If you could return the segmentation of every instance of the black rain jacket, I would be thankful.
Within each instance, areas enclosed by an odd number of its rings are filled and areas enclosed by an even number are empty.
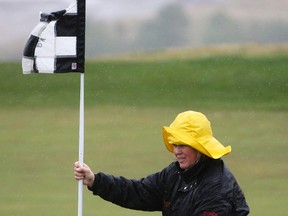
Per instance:
[[[123,207],[137,210],[150,211],[162,211],[162,216],[243,216],[248,215],[249,209],[244,196],[235,178],[225,165],[222,159],[212,159],[202,155],[200,161],[189,170],[184,170],[180,169],[178,162],[174,162],[160,172],[148,176],[139,180],[129,179],[122,177],[117,177],[100,173],[95,174],[95,180],[93,186],[87,188],[95,194],[106,200]]]

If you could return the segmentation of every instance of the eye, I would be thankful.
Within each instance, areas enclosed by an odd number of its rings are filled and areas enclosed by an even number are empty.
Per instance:
[[[177,149],[181,148],[181,149],[186,146],[184,144],[176,145],[178,144],[173,144],[174,149],[175,148],[179,148]]]

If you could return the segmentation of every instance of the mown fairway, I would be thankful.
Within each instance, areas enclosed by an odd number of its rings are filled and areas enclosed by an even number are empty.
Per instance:
[[[179,112],[190,109],[204,112],[211,121],[215,136],[225,145],[232,145],[232,153],[223,158],[237,178],[243,189],[251,208],[251,215],[259,216],[286,215],[288,169],[287,160],[288,81],[288,56],[284,55],[252,56],[248,57],[235,55],[171,60],[143,61],[119,61],[115,60],[87,62],[85,80],[85,161],[96,171],[101,171],[133,178],[139,178],[161,169],[173,160],[173,156],[167,152],[162,142],[161,127],[170,123]],[[61,215],[77,215],[77,184],[73,178],[73,165],[78,157],[79,74],[39,75],[23,76],[20,63],[0,63],[0,130],[1,164],[0,215],[42,216]],[[102,201],[85,190],[84,197],[84,215],[119,216],[140,215],[161,215],[161,213],[149,213],[126,210]]]

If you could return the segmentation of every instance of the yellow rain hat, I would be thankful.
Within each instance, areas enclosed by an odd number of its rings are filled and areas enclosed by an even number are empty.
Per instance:
[[[213,137],[212,128],[211,130],[210,122],[205,115],[199,112],[191,111],[186,111],[179,114],[171,124],[169,127],[163,127],[163,136],[164,142],[168,150],[173,153],[173,145],[188,145],[202,153],[211,158],[217,159],[231,152],[231,146],[224,147],[220,142]]]

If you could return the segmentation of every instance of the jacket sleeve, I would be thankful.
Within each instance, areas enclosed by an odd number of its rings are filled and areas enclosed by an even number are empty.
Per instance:
[[[97,195],[106,200],[123,207],[137,210],[152,211],[162,211],[163,189],[163,181],[165,181],[165,172],[161,170],[161,172],[150,175],[144,178],[138,180],[132,179],[128,179],[124,177],[116,177],[112,175],[108,175],[103,173],[99,173],[95,174],[95,180],[92,187],[87,188],[92,191],[94,195]]]

